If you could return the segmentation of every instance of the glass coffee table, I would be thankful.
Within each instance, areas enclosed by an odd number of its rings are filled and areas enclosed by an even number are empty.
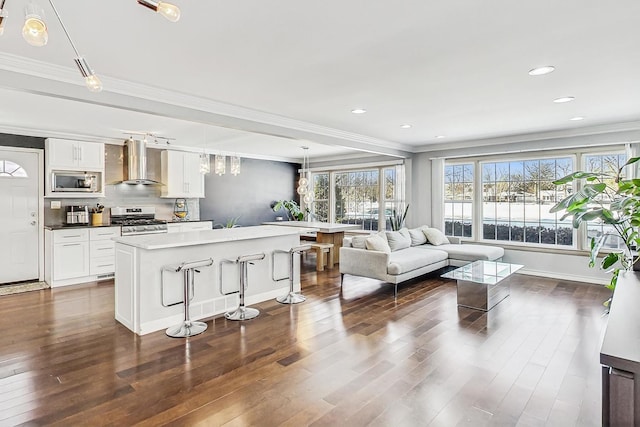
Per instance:
[[[485,261],[481,260],[466,265],[441,275],[441,277],[457,280],[457,305],[479,310],[488,311],[510,294],[510,282],[509,277],[514,273],[523,267],[523,265],[492,261]]]

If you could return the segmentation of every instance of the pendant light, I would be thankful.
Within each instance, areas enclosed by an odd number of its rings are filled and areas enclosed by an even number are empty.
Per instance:
[[[311,203],[313,200],[313,195],[309,188],[310,181],[309,178],[309,168],[308,151],[308,147],[303,146],[302,149],[304,150],[303,155],[303,159],[302,168],[300,173],[300,177],[298,183],[297,193],[301,196],[302,200],[307,204]]]
[[[241,171],[241,159],[239,156],[235,155],[230,157],[230,173],[235,176],[237,176]]]
[[[48,40],[48,32],[47,27],[42,17],[43,13],[42,9],[38,7],[35,3],[29,3],[25,8],[25,21],[22,30],[22,35],[25,41],[29,44],[36,47],[41,47],[47,44]]]
[[[8,16],[8,12],[5,10],[4,5],[6,0],[0,0],[0,36],[2,36],[4,32],[4,28],[6,20]]]
[[[85,80],[85,84],[90,92],[100,92],[102,89],[102,82],[88,64],[86,60],[80,55],[55,6],[52,0],[48,0],[64,32],[76,55],[75,63]]]
[[[210,159],[209,154],[203,152],[200,156],[200,169],[199,169],[201,174],[206,174],[210,173]]]
[[[226,171],[226,156],[225,156],[221,154],[216,154],[214,160],[214,173],[220,176],[224,175]]]
[[[145,0],[137,0],[139,4],[144,6],[162,15],[168,20],[172,22],[177,22],[180,18],[180,9],[176,6],[170,3],[165,2],[161,1]]]

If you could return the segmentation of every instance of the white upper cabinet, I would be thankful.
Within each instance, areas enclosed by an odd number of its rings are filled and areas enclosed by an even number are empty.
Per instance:
[[[198,153],[164,150],[161,154],[162,169],[161,167],[163,187],[162,188],[162,197],[173,198],[204,198],[204,177],[200,172],[200,157]]]
[[[45,143],[45,197],[68,198],[81,198],[104,197],[105,148],[103,143],[96,143],[48,138]]]
[[[46,141],[46,150],[47,168],[55,170],[97,171],[104,171],[104,143],[96,143],[48,138]]]

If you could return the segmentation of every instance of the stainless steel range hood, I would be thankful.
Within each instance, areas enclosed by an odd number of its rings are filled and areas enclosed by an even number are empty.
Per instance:
[[[130,184],[159,185],[163,185],[162,183],[149,179],[147,175],[147,165],[146,144],[146,140],[135,140],[130,138],[125,141],[124,156],[124,162],[125,166],[124,173],[124,179],[121,183]]]

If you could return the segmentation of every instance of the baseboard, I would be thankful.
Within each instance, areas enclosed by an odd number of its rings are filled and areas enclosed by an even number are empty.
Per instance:
[[[565,274],[554,272],[553,273],[542,271],[532,270],[524,268],[520,270],[517,273],[532,276],[537,276],[546,278],[566,280],[569,281],[581,282],[589,284],[594,284],[605,285],[609,284],[609,280],[590,276],[583,276],[577,275]]]

